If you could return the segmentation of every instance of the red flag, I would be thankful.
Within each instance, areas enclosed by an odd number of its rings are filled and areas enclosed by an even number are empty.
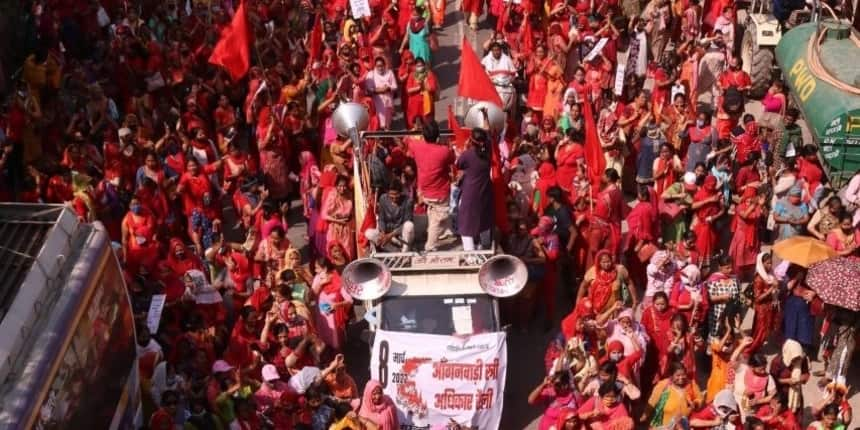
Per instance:
[[[462,42],[461,55],[461,64],[457,95],[479,101],[485,101],[495,104],[501,108],[504,105],[490,79],[468,41],[464,37]]]
[[[521,29],[521,41],[520,50],[523,54],[527,56],[531,54],[534,48],[535,43],[534,42],[533,31],[531,21],[526,17],[523,25]]]
[[[471,129],[469,128],[461,127],[457,121],[453,111],[453,106],[449,105],[447,113],[449,126],[454,135],[454,143],[458,150],[462,151],[466,148],[466,144],[471,134]]]
[[[583,104],[583,116],[585,120],[585,154],[586,162],[589,172],[593,184],[599,184],[602,176],[606,167],[606,162],[597,132],[597,128],[591,104],[591,101],[586,100]]]
[[[322,52],[322,43],[323,39],[322,30],[322,14],[317,14],[315,21],[308,39],[308,50],[310,57],[310,64],[320,59]]]
[[[221,66],[227,70],[233,80],[237,81],[245,75],[250,67],[250,45],[251,41],[249,35],[247,19],[245,13],[245,2],[242,2],[237,9],[230,24],[222,32],[221,37],[209,58],[209,63]]]
[[[367,206],[363,221],[360,230],[361,234],[358,235],[358,245],[359,249],[365,249],[369,246],[369,242],[365,234],[369,229],[377,229],[377,220],[375,212],[376,200],[373,194],[367,202]]]
[[[491,149],[491,159],[490,172],[493,195],[493,202],[494,220],[495,224],[504,235],[510,231],[507,210],[507,196],[508,188],[502,170],[502,163],[499,148],[497,143],[494,142],[498,139],[492,139],[493,143],[490,143]]]

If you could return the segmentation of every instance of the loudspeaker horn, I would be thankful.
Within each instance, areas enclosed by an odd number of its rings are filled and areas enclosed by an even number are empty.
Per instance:
[[[373,258],[363,258],[351,262],[345,267],[341,276],[344,288],[349,295],[355,299],[364,301],[377,299],[385,295],[391,287],[391,272],[387,266],[380,260]]]
[[[489,295],[502,298],[514,296],[524,288],[528,278],[528,273],[525,265],[519,258],[509,255],[503,254],[492,257],[483,264],[479,270],[478,279],[480,287]]]

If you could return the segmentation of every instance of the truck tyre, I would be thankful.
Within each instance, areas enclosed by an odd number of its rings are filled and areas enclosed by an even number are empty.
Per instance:
[[[759,47],[756,41],[755,29],[755,25],[750,22],[745,29],[741,47],[741,57],[744,61],[743,69],[748,71],[752,84],[749,94],[751,98],[760,99],[765,95],[772,82],[774,63],[774,54],[772,49]]]

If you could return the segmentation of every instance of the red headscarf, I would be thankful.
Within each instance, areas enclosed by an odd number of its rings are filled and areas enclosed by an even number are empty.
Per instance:
[[[589,318],[593,318],[595,314],[589,298],[584,298],[580,301],[579,301],[573,311],[561,321],[561,330],[566,340],[571,338],[580,334],[577,328],[577,322]]]

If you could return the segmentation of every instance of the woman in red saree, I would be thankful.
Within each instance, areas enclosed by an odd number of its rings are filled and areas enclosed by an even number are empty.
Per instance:
[[[643,247],[652,246],[656,243],[658,237],[657,226],[657,209],[651,202],[650,189],[641,185],[637,191],[637,203],[626,217],[628,225],[628,234],[625,238],[625,253],[630,271],[631,279],[639,285],[645,285],[647,260],[650,255],[641,254],[646,260],[644,261],[639,257]]]
[[[722,205],[722,195],[717,187],[717,178],[709,174],[705,179],[703,184],[695,194],[692,206],[694,213],[694,217],[692,223],[692,230],[696,236],[696,247],[699,251],[703,261],[709,261],[716,249],[718,237],[712,222],[724,212]]]
[[[688,372],[688,377],[695,381],[696,373],[696,363],[695,352],[700,346],[700,342],[697,342],[695,335],[690,329],[686,319],[683,315],[675,313],[671,318],[669,330],[662,335],[668,339],[668,346],[664,354],[659,357],[659,378],[665,378],[669,377],[670,364],[674,362],[680,362]]]
[[[736,208],[732,225],[733,237],[728,251],[734,263],[734,271],[740,279],[747,279],[756,262],[756,256],[760,249],[760,245],[758,228],[763,212],[762,208],[765,202],[764,196],[758,196],[757,189],[753,187],[747,187],[741,197],[740,202]]]
[[[535,214],[542,216],[549,203],[547,196],[547,191],[551,188],[557,186],[557,177],[555,169],[551,162],[543,161],[538,169],[538,179],[536,182],[534,195],[532,199],[532,208]]]
[[[556,148],[555,153],[555,157],[557,169],[556,173],[557,177],[558,185],[568,196],[572,194],[573,190],[573,179],[576,175],[578,170],[578,164],[584,162],[585,153],[582,144],[567,137],[564,137]]]
[[[407,82],[414,70],[415,58],[411,51],[407,50],[402,51],[399,65],[396,74],[400,97],[402,106],[406,106],[408,101]]]
[[[125,261],[128,271],[136,273],[142,265],[151,271],[158,258],[158,244],[155,239],[156,233],[156,221],[152,213],[147,210],[136,197],[131,199],[129,206],[129,211],[125,216],[122,222],[122,244]]]
[[[406,106],[406,120],[408,128],[412,128],[416,117],[420,117],[424,118],[432,116],[435,110],[435,100],[437,96],[438,88],[438,83],[435,74],[427,68],[425,61],[421,58],[416,58],[415,63],[414,71],[410,73],[406,82],[406,91],[407,95]]]
[[[341,248],[338,243],[330,243],[328,252],[331,258],[323,258],[318,261],[318,271],[312,282],[311,287],[319,302],[316,322],[315,326],[321,339],[329,346],[336,350],[340,350],[345,341],[347,325],[352,304],[352,298],[343,290],[340,273],[335,268],[343,262],[343,257],[337,257],[343,254],[343,250],[335,251],[334,248]]]
[[[821,183],[824,178],[824,173],[818,158],[818,148],[814,145],[808,144],[803,146],[803,156],[797,158],[798,178],[805,180],[807,187],[807,191],[808,195],[813,195]]]
[[[607,381],[602,384],[598,391],[599,396],[594,396],[588,399],[578,410],[578,415],[581,420],[586,423],[588,428],[594,430],[634,430],[634,423],[624,403],[620,401],[621,394],[615,382]]]
[[[212,187],[207,174],[213,173],[218,168],[214,164],[210,164],[202,168],[197,160],[192,157],[187,160],[185,173],[180,177],[176,192],[182,196],[183,210],[184,215],[190,219],[194,210],[204,211],[204,195],[212,192]]]
[[[179,278],[185,275],[188,270],[204,270],[202,261],[195,255],[188,252],[184,243],[179,238],[172,238],[169,242],[169,247],[167,257],[167,264],[172,272],[174,277]]]
[[[621,233],[622,221],[628,213],[629,208],[624,201],[623,194],[619,186],[620,177],[617,171],[608,168],[603,177],[606,186],[600,192],[598,196],[598,200],[595,204],[595,214],[598,207],[605,205],[606,209],[606,220],[608,224],[610,233],[609,238],[609,249],[615,258],[619,255],[621,242]]]
[[[236,111],[230,104],[229,98],[225,95],[222,94],[218,101],[218,105],[215,110],[213,115],[215,123],[216,133],[216,139],[219,150],[223,153],[227,151],[227,143],[228,141],[225,137],[228,133],[230,129],[236,125],[237,119],[235,115]]]
[[[664,191],[673,184],[679,181],[681,175],[684,171],[680,158],[676,155],[674,147],[668,143],[662,143],[658,157],[654,160],[653,167],[654,187],[657,195],[662,196]]]
[[[765,252],[760,252],[756,259],[756,272],[751,287],[754,293],[753,301],[754,311],[752,342],[744,352],[750,355],[757,353],[776,328],[778,321],[777,317],[779,302],[779,284],[772,272],[772,254]]]
[[[615,307],[620,308],[622,304],[622,285],[625,285],[635,305],[636,300],[632,285],[629,283],[627,270],[621,265],[615,263],[610,253],[605,249],[596,254],[596,263],[586,273],[577,293],[577,303],[581,303],[583,298],[587,298],[592,308],[594,314],[599,315]]]
[[[528,62],[526,68],[526,74],[529,80],[528,96],[526,106],[539,116],[543,109],[545,99],[547,95],[547,86],[548,82],[547,75],[549,68],[553,63],[552,59],[546,56],[546,46],[539,46],[535,48],[535,54]]]
[[[663,378],[661,372],[658,372],[658,363],[662,363],[669,352],[669,347],[672,340],[670,336],[671,321],[675,314],[674,310],[670,308],[668,296],[663,291],[657,291],[652,298],[652,304],[642,311],[641,323],[652,342],[653,348],[648,348],[645,362],[642,367],[642,380],[646,385],[651,381],[656,382]]]

